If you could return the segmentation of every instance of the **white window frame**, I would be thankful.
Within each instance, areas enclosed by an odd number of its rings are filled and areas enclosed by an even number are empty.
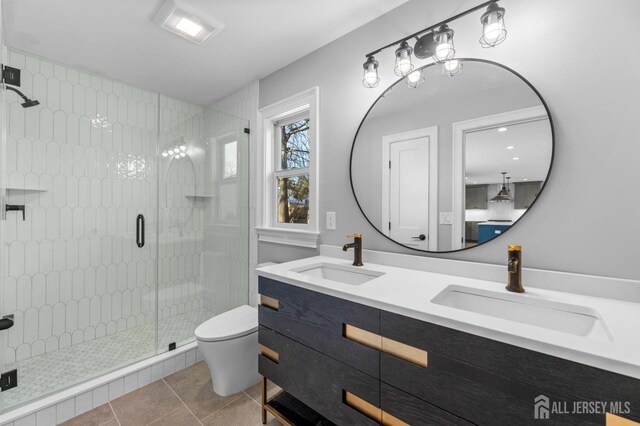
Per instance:
[[[319,135],[319,89],[317,86],[260,109],[258,113],[258,132],[261,138],[257,148],[258,167],[257,182],[257,200],[256,229],[259,241],[314,248],[318,248],[319,230]],[[294,118],[305,113],[309,115],[309,169],[293,169],[289,172],[283,172],[292,175],[309,174],[309,210],[310,218],[308,224],[277,223],[277,215],[276,146],[279,140],[279,136],[275,134],[275,124],[289,117]]]

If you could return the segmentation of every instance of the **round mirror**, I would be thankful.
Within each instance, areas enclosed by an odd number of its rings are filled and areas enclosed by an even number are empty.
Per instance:
[[[474,247],[499,236],[509,230],[531,207],[545,185],[553,160],[554,141],[552,121],[545,103],[533,86],[517,73],[497,63],[475,59],[460,59],[456,74],[439,64],[430,64],[394,84],[374,102],[358,128],[351,150],[350,171],[352,189],[358,205],[368,221],[376,230],[394,242],[412,249],[433,252],[455,251]]]

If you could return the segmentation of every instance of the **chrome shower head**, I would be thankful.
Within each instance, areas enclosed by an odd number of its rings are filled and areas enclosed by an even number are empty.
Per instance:
[[[5,88],[8,90],[14,91],[16,93],[25,101],[21,104],[23,108],[27,108],[39,105],[39,101],[30,99],[17,89],[13,87],[6,85],[5,84]]]

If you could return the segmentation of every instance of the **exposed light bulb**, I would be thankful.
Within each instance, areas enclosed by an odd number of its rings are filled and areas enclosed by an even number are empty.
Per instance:
[[[407,77],[409,82],[414,83],[418,81],[420,79],[421,75],[421,71],[419,70],[417,71],[411,72]]]
[[[488,25],[484,33],[484,38],[488,43],[492,43],[496,41],[500,36],[504,30],[503,24],[499,22],[495,22]]]
[[[452,77],[458,74],[462,71],[463,65],[461,61],[457,59],[446,60],[443,64],[442,69],[442,74],[446,76]]]
[[[362,82],[363,86],[369,88],[375,88],[379,83],[380,79],[378,75],[378,62],[373,56],[369,56],[366,61],[363,65],[364,70],[364,74]]]
[[[414,70],[414,65],[412,64],[411,57],[413,50],[406,41],[403,41],[400,46],[395,52],[396,58],[394,73],[399,76],[405,77]]]
[[[505,40],[507,32],[505,28],[504,19],[505,9],[500,7],[495,3],[493,3],[488,6],[486,11],[482,15],[480,20],[483,25],[483,32],[480,41],[481,46],[485,48],[496,46]]]
[[[434,39],[436,47],[433,58],[436,62],[442,62],[451,59],[453,59],[455,55],[455,51],[453,43],[453,39],[454,31],[445,24],[440,27],[434,34]]]

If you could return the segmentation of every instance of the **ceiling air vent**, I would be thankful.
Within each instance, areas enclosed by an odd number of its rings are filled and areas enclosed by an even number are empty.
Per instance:
[[[182,8],[172,0],[166,0],[155,15],[153,21],[162,28],[182,37],[196,44],[200,45],[213,35],[221,31],[225,25],[221,23],[207,18],[207,22]]]

